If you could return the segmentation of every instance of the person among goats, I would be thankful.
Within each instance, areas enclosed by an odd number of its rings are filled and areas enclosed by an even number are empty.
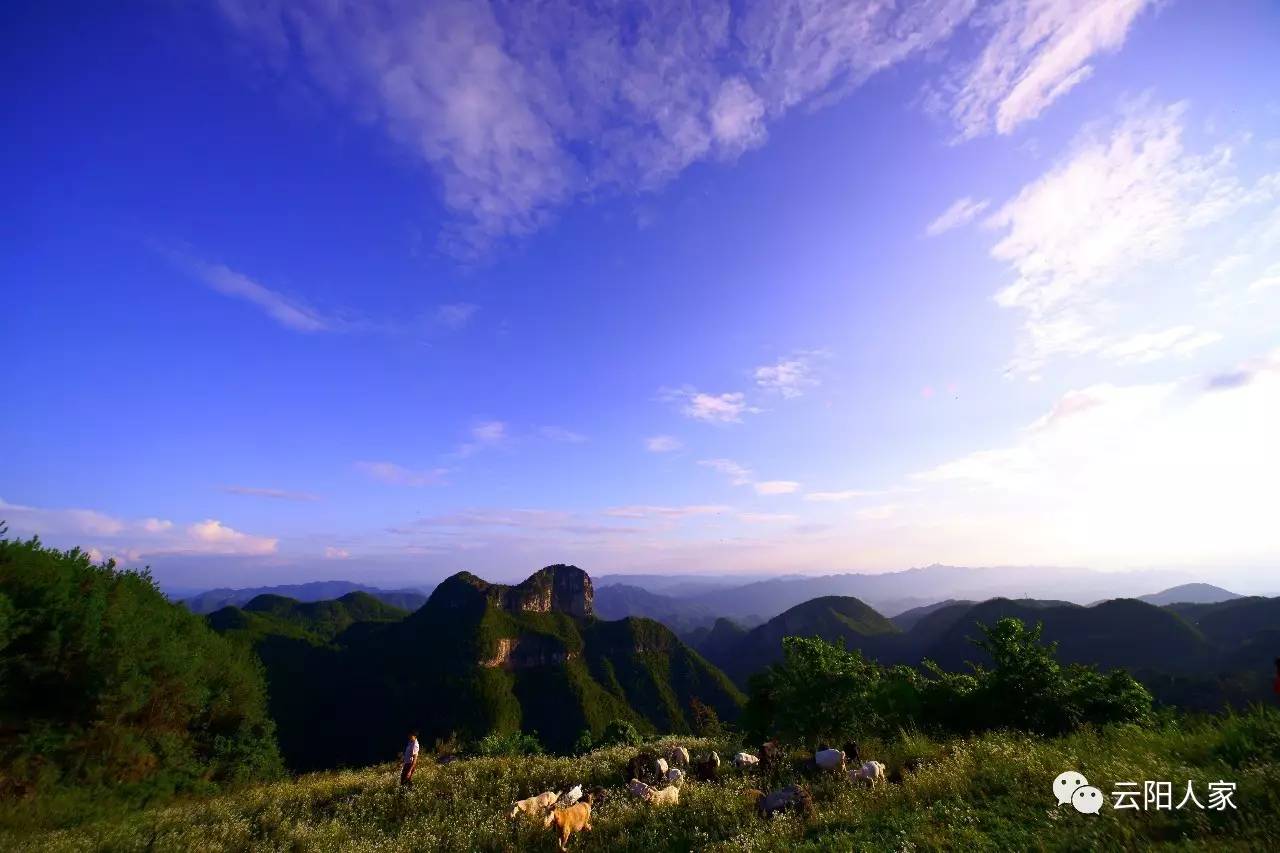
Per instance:
[[[412,786],[412,778],[418,758],[420,748],[416,731],[411,731],[403,753],[400,781],[401,786]]]

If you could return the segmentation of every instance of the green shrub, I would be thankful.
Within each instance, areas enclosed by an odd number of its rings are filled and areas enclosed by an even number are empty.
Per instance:
[[[599,745],[610,746],[622,745],[627,746],[639,745],[642,739],[636,728],[631,722],[624,720],[613,720],[607,724],[599,740]]]
[[[83,551],[46,548],[36,539],[19,542],[0,537],[0,758],[3,795],[46,798],[75,789],[109,790],[114,798],[147,799],[179,791],[273,777],[282,772],[259,664],[247,649],[213,633],[201,618],[166,600],[147,572],[117,570],[113,561],[95,565]]]
[[[474,755],[486,757],[539,755],[543,753],[543,748],[535,733],[527,734],[516,731],[507,733],[492,732],[477,741],[471,751]]]

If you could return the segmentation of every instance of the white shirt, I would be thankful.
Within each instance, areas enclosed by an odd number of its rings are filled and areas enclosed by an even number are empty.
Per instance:
[[[406,765],[410,763],[419,755],[419,741],[415,738],[411,738],[404,751],[404,756],[403,760]]]

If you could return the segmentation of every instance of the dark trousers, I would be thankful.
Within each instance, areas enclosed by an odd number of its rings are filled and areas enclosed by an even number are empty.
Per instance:
[[[400,785],[412,785],[412,777],[415,765],[410,763],[407,763],[402,765],[402,772],[400,778]]]

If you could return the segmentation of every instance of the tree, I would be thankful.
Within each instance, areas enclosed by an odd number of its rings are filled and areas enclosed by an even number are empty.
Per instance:
[[[271,777],[282,772],[261,669],[250,651],[213,633],[201,618],[166,600],[146,571],[119,571],[112,560],[96,565],[81,550],[61,551],[43,546],[37,538],[19,542],[0,537],[0,720],[0,773],[12,793],[35,793],[68,786],[107,786],[124,795],[151,796],[178,790]]]
[[[866,661],[858,651],[848,652],[843,647],[817,638],[786,637],[783,641],[783,659],[754,681],[743,724],[754,734],[776,734],[787,739],[802,741],[812,747],[821,742],[836,743],[873,725],[876,718],[872,697],[880,679],[880,667]]]
[[[701,737],[713,738],[718,737],[723,733],[723,726],[714,708],[701,701],[696,697],[692,697],[690,705],[694,732]]]
[[[634,725],[628,721],[615,719],[607,724],[599,740],[600,745],[619,745],[634,746],[642,743],[642,738]]]

